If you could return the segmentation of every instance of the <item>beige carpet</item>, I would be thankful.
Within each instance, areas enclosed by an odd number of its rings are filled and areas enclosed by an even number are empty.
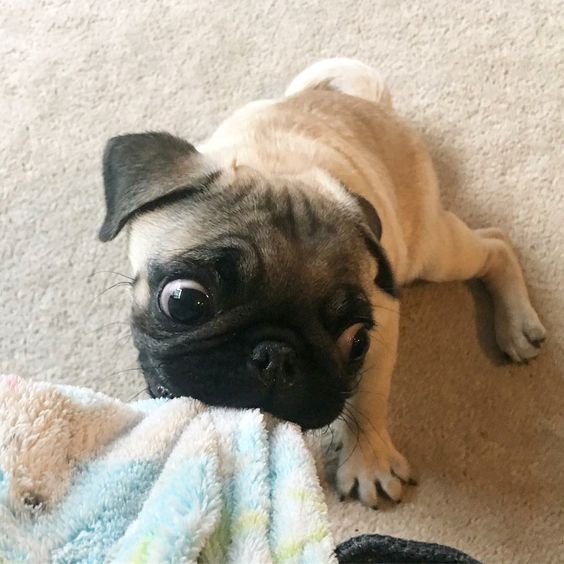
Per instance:
[[[564,293],[564,157],[564,3],[558,0],[486,1],[455,3],[448,0],[391,1],[191,1],[99,2],[80,0],[10,1],[1,3],[0,70],[1,175],[0,198],[0,370],[61,382],[83,384],[128,399],[143,388],[127,332],[128,298],[125,286],[101,292],[121,279],[104,270],[127,272],[124,238],[104,247],[94,238],[103,214],[99,156],[106,138],[117,133],[163,128],[199,141],[230,111],[253,98],[278,95],[296,72],[317,59],[333,55],[357,57],[379,68],[388,79],[398,109],[425,133],[437,163],[446,202],[473,226],[500,225],[510,233],[521,255],[532,296],[551,336],[540,358],[527,366],[503,366],[493,347],[490,305],[478,285],[418,286],[405,291],[400,358],[393,393],[393,429],[396,442],[417,469],[421,482],[397,508],[375,512],[328,497],[336,535],[340,540],[356,533],[373,531],[451,544],[489,562],[564,562]]]

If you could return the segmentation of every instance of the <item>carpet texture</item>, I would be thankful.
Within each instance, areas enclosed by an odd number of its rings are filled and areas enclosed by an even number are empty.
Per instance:
[[[378,68],[388,80],[397,108],[425,135],[438,167],[445,203],[475,227],[495,225],[508,230],[521,257],[532,297],[550,336],[539,359],[525,366],[505,365],[494,347],[490,302],[479,284],[418,285],[404,292],[400,352],[392,399],[392,430],[396,444],[416,468],[421,482],[399,506],[375,512],[327,494],[337,541],[359,533],[375,532],[452,545],[488,562],[552,562],[564,559],[564,299],[561,286],[564,275],[564,184],[563,180],[564,4],[558,0],[450,2],[446,0],[317,2],[283,1],[98,2],[79,0],[9,1],[0,7],[0,118],[2,125],[0,175],[0,371],[88,386],[127,400],[144,389],[129,338],[127,286],[107,289],[123,278],[102,271],[128,272],[124,238],[103,246],[94,237],[103,217],[100,160],[105,139],[121,132],[164,129],[198,142],[232,110],[252,99],[280,94],[294,75],[315,60],[330,56],[354,56]]]

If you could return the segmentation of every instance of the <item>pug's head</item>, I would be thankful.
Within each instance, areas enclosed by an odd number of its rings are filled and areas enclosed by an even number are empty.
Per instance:
[[[214,406],[257,407],[307,428],[322,427],[338,417],[355,387],[370,343],[369,333],[377,324],[370,301],[375,285],[388,294],[395,292],[392,272],[378,241],[381,227],[373,207],[321,171],[290,178],[267,178],[247,167],[218,167],[186,141],[163,132],[119,136],[108,141],[104,156],[104,179],[107,215],[98,235],[102,241],[112,240],[127,223],[129,234],[129,253],[134,275],[132,318],[133,334],[143,372],[152,396],[191,396]]]

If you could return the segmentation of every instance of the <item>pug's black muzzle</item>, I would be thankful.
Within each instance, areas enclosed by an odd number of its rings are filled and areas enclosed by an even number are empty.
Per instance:
[[[151,393],[155,397],[170,397],[189,396],[214,406],[245,408],[260,408],[282,419],[294,422],[305,428],[318,428],[331,423],[342,411],[347,392],[339,378],[334,378],[335,368],[325,357],[321,364],[299,340],[289,331],[269,328],[269,330],[255,328],[239,333],[231,333],[223,339],[215,339],[211,342],[192,343],[182,352],[176,342],[174,348],[167,349],[166,342],[151,342],[151,347],[140,333],[134,331],[136,345],[139,351],[139,360]]]

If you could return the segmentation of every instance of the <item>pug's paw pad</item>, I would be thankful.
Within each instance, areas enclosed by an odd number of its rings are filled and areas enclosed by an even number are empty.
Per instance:
[[[348,448],[344,448],[340,451],[339,464],[336,476],[336,485],[342,500],[348,497],[357,498],[365,505],[374,509],[379,507],[380,498],[388,499],[396,503],[400,503],[404,490],[404,484],[414,485],[416,481],[412,478],[408,461],[390,444],[386,444],[383,440],[371,438],[362,440]]]

